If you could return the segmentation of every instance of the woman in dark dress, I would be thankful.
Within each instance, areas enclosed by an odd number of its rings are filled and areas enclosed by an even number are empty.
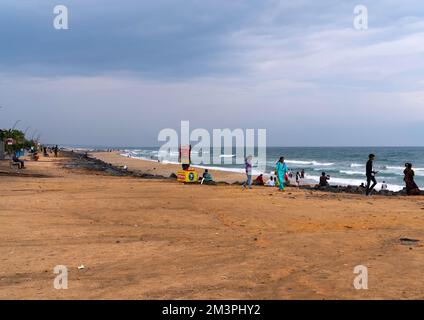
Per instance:
[[[414,181],[414,171],[412,168],[412,164],[410,163],[406,163],[405,166],[406,167],[404,171],[404,180],[406,184],[406,190],[408,195],[419,195],[420,193],[420,191],[418,187]]]

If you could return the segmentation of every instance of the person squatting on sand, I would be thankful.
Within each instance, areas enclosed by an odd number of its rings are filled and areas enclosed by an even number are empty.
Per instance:
[[[265,185],[271,187],[275,187],[275,182],[273,177],[272,175],[268,181],[267,181]]]
[[[243,183],[243,188],[246,188],[246,185],[249,189],[253,188],[251,187],[252,183],[252,155],[248,155],[245,159],[245,170],[247,179],[245,183]]]
[[[286,173],[287,175],[288,170],[287,166],[284,160],[284,157],[280,157],[279,161],[276,164],[276,166],[275,173],[278,178],[279,182],[279,189],[280,191],[284,191],[285,189],[285,184],[284,186],[285,178]]]
[[[372,191],[377,184],[377,182],[375,178],[375,174],[379,173],[378,172],[373,170],[373,160],[375,159],[375,155],[373,154],[369,154],[369,159],[366,164],[366,175],[367,179],[366,194],[367,196],[371,194]],[[372,186],[370,188],[371,181],[373,182]]]
[[[202,177],[200,180],[201,184],[209,184],[214,183],[214,181],[211,174],[209,173],[208,169],[205,169]]]
[[[264,184],[263,178],[263,174],[261,174],[255,179],[254,184],[255,185],[263,186]]]
[[[406,185],[406,189],[407,195],[418,195],[420,194],[420,190],[414,180],[414,176],[415,174],[411,163],[405,163],[404,178],[404,179]]]

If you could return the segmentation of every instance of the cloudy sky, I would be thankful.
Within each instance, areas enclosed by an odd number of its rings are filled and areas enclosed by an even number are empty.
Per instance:
[[[180,120],[190,120],[191,128],[267,128],[268,145],[283,146],[384,145],[424,145],[424,5],[422,0],[369,0],[365,1],[311,0],[209,0],[106,1],[102,0],[1,0],[0,8],[0,127],[10,127],[19,119],[18,127],[31,133],[36,129],[42,133],[42,142],[87,145],[156,146],[159,131],[164,128],[179,128]],[[53,7],[60,3],[69,9],[69,30],[56,30],[53,26]],[[368,10],[368,30],[354,29],[354,6],[364,4]]]

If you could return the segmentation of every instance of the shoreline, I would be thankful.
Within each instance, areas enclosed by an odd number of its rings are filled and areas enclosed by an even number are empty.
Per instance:
[[[169,178],[174,173],[182,167],[179,164],[159,162],[152,159],[146,159],[135,157],[127,157],[123,155],[121,150],[109,152],[105,151],[89,152],[89,156],[105,162],[105,163],[119,167],[127,166],[129,171],[145,174],[157,174],[161,175],[165,178]],[[295,188],[328,192],[362,194],[365,192],[357,186],[347,185],[332,185],[325,187],[317,187],[317,183],[310,180],[307,177],[300,180],[300,184],[298,187],[292,178],[290,181],[289,188]],[[220,170],[219,168],[207,167],[216,182],[226,184],[240,184],[245,181],[245,174],[227,170]],[[375,191],[373,195],[390,196],[403,196],[407,194],[404,190],[396,191]],[[199,166],[193,165],[192,167],[197,169],[202,169],[207,166]],[[253,185],[253,187],[265,187],[271,189],[275,187],[257,186]],[[199,170],[199,177],[202,172]],[[256,176],[252,176],[253,180]],[[421,194],[424,195],[424,190]]]
[[[347,158],[340,160],[339,155],[335,154],[335,158],[327,157],[322,157],[314,158],[314,155],[310,154],[310,150],[301,150],[302,154],[299,154],[301,147],[286,148],[288,149],[299,150],[291,154],[286,158],[286,162],[291,169],[295,172],[305,168],[305,178],[300,180],[300,185],[318,185],[322,170],[331,176],[329,185],[335,187],[358,187],[362,184],[366,184],[366,176],[361,172],[365,170],[365,164],[361,163],[357,156],[353,156],[351,160]],[[377,177],[378,183],[374,190],[381,191],[383,182],[387,185],[388,192],[404,192],[405,184],[403,180],[403,172],[402,165],[399,161],[383,159],[382,162],[377,164],[377,168],[380,172]],[[158,152],[154,147],[120,148],[115,147],[114,149],[106,149],[117,151],[125,157],[155,162],[157,161]],[[192,165],[193,168],[240,173],[244,174],[244,168],[240,165],[217,165],[210,164],[206,165]],[[424,165],[421,160],[415,159],[417,164],[414,168],[416,175],[416,182],[424,191]],[[260,172],[257,168],[253,168],[253,176],[263,174],[265,178],[273,174],[273,166],[272,161],[267,161],[267,167],[264,172]],[[88,147],[78,149],[90,152],[102,152],[107,150],[99,147]],[[178,164],[175,153],[172,153],[174,158],[162,162],[169,164]],[[296,185],[295,178],[291,177],[291,184]],[[270,158],[275,158],[275,151],[270,151],[274,156]],[[362,149],[365,147],[357,147],[356,148]]]

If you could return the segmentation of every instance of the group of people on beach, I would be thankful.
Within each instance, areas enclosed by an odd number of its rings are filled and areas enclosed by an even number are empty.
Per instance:
[[[293,171],[289,170],[283,156],[281,156],[275,166],[275,179],[272,175],[266,183],[263,180],[263,174],[259,175],[253,182],[254,185],[278,186],[279,191],[285,191],[285,185],[288,184],[290,174],[293,175]],[[369,154],[365,172],[366,178],[366,186],[361,184],[365,189],[365,195],[370,196],[377,184],[376,175],[379,171],[374,170],[373,163],[375,156],[374,154]],[[406,191],[407,195],[418,195],[422,194],[414,179],[415,174],[412,168],[412,164],[408,162],[409,163],[405,163],[404,176],[404,180],[406,187]],[[243,188],[252,188],[252,177],[253,157],[250,155],[245,158],[245,170],[247,179],[243,184]],[[329,185],[330,176],[323,172],[322,173],[319,180],[318,187],[325,187]],[[296,182],[299,187],[299,179],[304,177],[305,174],[303,168],[300,174],[298,171],[296,174]],[[383,181],[382,186],[382,190],[388,190],[387,184]]]
[[[276,163],[275,172],[275,179],[271,176],[269,180],[265,183],[264,183],[262,174],[255,180],[255,184],[259,184],[269,186],[278,186],[280,192],[285,190],[285,186],[289,179],[289,175],[288,177],[289,170],[284,160],[284,157],[280,157],[279,161]],[[243,188],[247,188],[252,189],[252,177],[253,157],[250,155],[245,158],[245,170],[247,179],[243,185]]]
[[[25,163],[25,161],[21,159],[21,156],[23,156],[25,152],[24,149],[20,149],[22,150],[17,150],[13,152],[12,157],[12,162],[16,164],[17,164],[19,169],[24,169],[26,168]],[[59,149],[57,145],[53,147],[41,146],[39,146],[39,149],[43,152],[43,156],[45,157],[49,157],[49,154],[54,154],[54,157],[58,157]],[[38,161],[40,156],[39,155],[38,148],[36,147],[32,147],[27,150],[32,161]]]
[[[408,162],[409,163],[405,163],[405,168],[403,172],[404,174],[404,179],[406,190],[407,195],[420,195],[421,192],[418,186],[414,180],[415,173],[412,168],[412,164]],[[370,196],[374,188],[377,184],[377,181],[374,175],[378,174],[378,171],[375,171],[373,167],[373,162],[375,159],[375,154],[369,154],[368,160],[366,164],[366,174],[367,182],[365,194],[368,196]],[[383,185],[387,191],[387,186],[383,180]]]

